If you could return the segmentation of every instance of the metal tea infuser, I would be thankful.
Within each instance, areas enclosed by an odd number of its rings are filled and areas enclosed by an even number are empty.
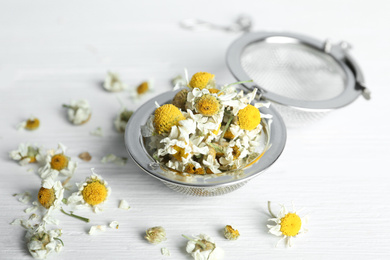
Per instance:
[[[226,55],[226,62],[233,76],[239,81],[252,79],[254,83],[246,83],[242,84],[247,90],[252,91],[255,87],[259,90],[262,98],[270,101],[281,114],[287,126],[292,127],[301,126],[306,123],[322,117],[330,111],[346,106],[362,95],[365,99],[370,100],[370,92],[366,87],[361,69],[349,53],[351,45],[345,42],[333,44],[328,40],[324,42],[305,35],[288,32],[250,32],[252,25],[251,19],[246,16],[241,16],[231,26],[221,26],[195,19],[188,19],[181,22],[183,28],[194,30],[207,29],[215,29],[230,32],[243,32],[245,33],[231,44]]]

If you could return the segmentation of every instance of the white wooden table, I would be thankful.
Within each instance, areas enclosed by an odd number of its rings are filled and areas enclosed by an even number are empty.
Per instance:
[[[30,259],[23,237],[25,232],[22,228],[8,224],[14,219],[29,216],[22,211],[28,206],[19,202],[11,194],[29,191],[35,197],[40,186],[40,179],[36,173],[26,170],[35,166],[22,167],[8,158],[8,151],[15,150],[20,142],[31,142],[55,149],[59,141],[69,147],[69,154],[80,162],[73,181],[83,181],[92,167],[107,180],[112,189],[112,194],[102,215],[83,210],[79,213],[92,219],[88,225],[58,213],[63,231],[64,250],[55,256],[56,259],[190,259],[185,252],[186,240],[180,235],[206,233],[213,237],[226,253],[225,259],[390,259],[390,174],[389,163],[390,157],[389,88],[390,54],[389,17],[390,5],[388,1],[302,1],[195,1],[64,1],[37,1],[0,1],[0,172],[1,176],[0,193],[0,259]],[[249,14],[255,20],[254,30],[278,30],[298,32],[322,39],[347,40],[355,46],[352,53],[362,67],[368,85],[372,92],[372,100],[368,102],[362,98],[345,108],[335,111],[319,122],[304,128],[288,129],[288,141],[282,156],[267,172],[237,191],[223,196],[206,198],[185,196],[170,190],[164,184],[142,172],[130,158],[125,167],[101,163],[100,158],[109,153],[127,157],[122,135],[114,130],[113,121],[120,108],[119,97],[128,108],[135,109],[142,103],[132,103],[127,93],[114,94],[105,92],[100,84],[107,70],[117,71],[131,87],[150,77],[155,78],[156,90],[144,97],[144,101],[171,88],[170,79],[183,71],[186,66],[191,74],[200,71],[210,71],[222,84],[235,81],[225,65],[225,54],[229,44],[240,35],[216,31],[194,32],[181,29],[177,24],[184,18],[197,18],[226,25],[242,13]],[[291,248],[273,247],[279,239],[267,233],[267,200],[288,204],[293,200],[297,207],[304,207],[311,216],[308,233]],[[89,99],[94,115],[86,125],[75,127],[68,122],[62,104],[80,98]],[[168,240],[160,245],[151,245],[142,237],[146,229],[158,225],[166,227]],[[17,131],[14,126],[32,114],[40,118],[42,123],[38,132]],[[106,224],[113,220],[119,221],[121,227],[96,236],[90,236],[86,233],[91,225]],[[241,237],[234,242],[223,239],[222,230],[227,223],[240,230]],[[91,162],[83,162],[77,158],[78,153],[89,150],[93,157]],[[131,211],[118,210],[118,202],[125,198],[131,206]],[[101,126],[105,137],[90,136],[89,132]],[[160,247],[169,248],[171,257],[161,256]]]

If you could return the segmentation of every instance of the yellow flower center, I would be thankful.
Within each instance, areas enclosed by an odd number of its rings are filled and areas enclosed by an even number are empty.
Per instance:
[[[37,162],[36,156],[39,152],[38,148],[36,148],[29,146],[28,148],[27,155],[24,157],[21,158],[24,159],[29,158],[30,159],[29,163],[33,163]]]
[[[238,146],[234,145],[236,146],[232,147],[233,151],[232,152],[233,158],[236,159],[240,156],[241,153]]]
[[[33,118],[35,119],[29,119],[27,120],[25,128],[28,130],[34,130],[38,128],[40,124],[40,122],[38,118]]]
[[[191,79],[189,83],[189,87],[192,88],[197,88],[202,89],[206,87],[209,83],[214,80],[214,75],[207,72],[199,72],[195,74],[194,74]]]
[[[51,162],[51,168],[56,170],[60,171],[68,166],[68,158],[63,154],[57,154],[53,156]]]
[[[207,168],[206,171],[207,174],[213,174],[215,173],[211,170],[209,169],[211,168]]]
[[[85,202],[91,205],[97,205],[101,203],[106,199],[107,195],[107,189],[104,184],[97,180],[96,180],[87,184],[84,188],[82,192],[83,200],[84,198]]]
[[[216,95],[220,96],[224,94],[224,92],[219,93],[220,91],[220,90],[215,88],[211,88],[209,89],[208,89],[210,93],[214,94],[218,94]]]
[[[231,140],[234,139],[235,136],[234,136],[230,130],[230,129],[226,131],[224,135],[224,138],[227,139]]]
[[[260,112],[257,108],[251,105],[247,105],[244,109],[239,110],[237,117],[238,121],[238,125],[239,125],[241,129],[248,130],[252,130],[256,128],[260,123],[261,119]]]
[[[195,164],[194,166],[191,162],[189,165],[188,163],[185,167],[184,171],[191,174],[194,173],[195,173],[196,167],[195,169]]]
[[[38,200],[41,205],[47,209],[51,207],[56,198],[55,195],[55,193],[53,188],[49,189],[47,189],[43,187],[41,187],[38,193]]]
[[[149,90],[149,86],[148,82],[142,82],[137,88],[137,93],[140,95],[145,93]]]
[[[187,158],[189,154],[187,153],[185,153],[185,148],[182,148],[176,145],[175,146],[174,144],[173,149],[177,151],[174,155],[173,153],[173,157],[177,159],[178,161],[182,161],[182,158]]]
[[[226,225],[224,230],[224,234],[227,239],[232,240],[236,240],[240,235],[239,231],[232,228],[232,226],[228,225]]]
[[[280,227],[281,225],[280,231],[286,236],[296,236],[299,232],[301,228],[301,220],[299,216],[297,214],[293,213],[288,213],[288,214],[284,216],[281,220]]]
[[[195,170],[194,174],[197,174],[201,175],[205,174],[205,170],[203,168],[199,168]]]
[[[215,97],[211,95],[205,94],[197,100],[195,105],[198,112],[205,116],[212,116],[218,113],[219,111],[220,104],[216,97]]]
[[[154,126],[158,134],[167,133],[171,130],[172,126],[177,125],[180,120],[184,120],[185,118],[184,116],[179,109],[175,106],[171,104],[166,104],[156,109],[155,113],[154,122]]]

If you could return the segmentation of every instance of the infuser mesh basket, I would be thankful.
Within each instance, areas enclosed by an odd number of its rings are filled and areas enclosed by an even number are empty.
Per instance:
[[[264,33],[260,32],[245,34],[231,45],[227,54],[227,63],[232,73],[239,81],[253,79],[253,84],[244,84],[249,89],[257,88],[263,93],[263,98],[269,100],[282,116],[288,127],[301,126],[306,123],[314,121],[322,117],[332,110],[347,105],[359,96],[363,89],[357,80],[364,81],[361,72],[357,66],[341,46],[332,46],[309,37],[290,33]]]

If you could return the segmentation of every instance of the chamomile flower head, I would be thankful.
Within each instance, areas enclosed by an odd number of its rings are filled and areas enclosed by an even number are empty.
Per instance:
[[[240,110],[239,111],[237,115],[237,123],[240,127],[241,129],[248,130],[252,130],[256,128],[260,123],[261,119],[260,112],[257,108],[252,105],[248,104],[246,107]]]
[[[37,117],[31,116],[28,119],[18,124],[17,129],[19,130],[24,128],[25,129],[31,131],[38,129],[40,125],[40,121]]]
[[[212,116],[217,114],[220,110],[222,106],[221,105],[218,99],[214,96],[210,94],[205,94],[195,100],[195,105],[196,111],[203,115],[204,116]]]
[[[125,90],[128,87],[127,84],[123,83],[120,78],[119,74],[108,71],[103,85],[106,90],[110,92],[117,92]]]
[[[47,223],[50,224],[58,225],[59,221],[52,216],[53,211],[57,210],[61,207],[64,194],[64,187],[60,181],[55,181],[50,178],[48,178],[42,181],[42,187],[39,189],[37,197],[38,201],[37,205],[41,205],[42,207],[46,209],[46,213],[44,215],[42,220]]]
[[[45,225],[41,224],[36,227],[29,228],[25,237],[27,241],[27,247],[30,253],[34,259],[44,259],[48,256],[55,252],[60,252],[64,245],[62,241],[59,237],[63,234],[61,229],[51,230],[46,230]]]
[[[269,229],[269,233],[274,235],[284,237],[279,241],[286,239],[287,246],[291,247],[293,243],[292,240],[300,236],[308,231],[306,225],[308,220],[308,216],[301,217],[295,209],[293,204],[293,208],[290,212],[284,205],[281,205],[281,208],[277,216],[273,214],[270,208],[270,202],[268,202],[268,207],[270,214],[274,217],[268,220],[277,223],[274,225],[266,225]]]
[[[117,116],[114,122],[115,127],[118,132],[124,133],[126,128],[126,126],[130,118],[133,114],[134,112],[125,108],[122,108],[120,112]]]
[[[106,181],[100,176],[95,173],[93,168],[92,170],[92,175],[86,178],[83,183],[76,184],[79,190],[71,195],[68,199],[68,203],[77,207],[92,207],[95,213],[96,212],[102,211],[102,206],[107,200],[111,193],[111,189]]]
[[[231,240],[237,240],[239,238],[240,234],[238,230],[232,229],[234,228],[230,225],[226,225],[224,229],[224,235],[226,239]]]
[[[150,92],[153,92],[154,90],[154,81],[153,79],[149,79],[147,80],[142,82],[137,86],[136,87],[131,89],[130,92],[130,96],[133,100],[137,101],[138,100],[144,95]]]
[[[197,88],[199,89],[203,89],[207,87],[211,88],[215,87],[215,82],[214,75],[207,72],[198,72],[193,75],[190,81],[188,86],[193,89]]]
[[[20,165],[26,165],[30,163],[34,163],[43,159],[44,157],[43,149],[42,148],[35,145],[21,143],[20,145],[19,143],[18,149],[13,151],[9,152],[9,156],[14,160],[19,162]]]
[[[66,176],[71,177],[74,173],[78,166],[77,162],[70,160],[72,159],[65,154],[67,149],[63,144],[59,143],[56,151],[52,150],[48,151],[45,157],[45,165],[37,170],[43,180],[49,177],[55,179],[59,173]]]
[[[155,244],[161,243],[167,239],[166,236],[166,232],[164,228],[160,226],[156,226],[148,229],[146,231],[145,239],[147,239],[150,243]]]
[[[182,89],[175,95],[172,101],[173,106],[174,105],[185,112],[186,108],[185,106],[187,101],[188,89]]]
[[[183,237],[184,237],[190,241],[187,242],[186,251],[196,260],[218,260],[223,259],[224,255],[224,253],[223,249],[217,246],[212,238],[205,234],[201,234],[197,236],[193,236],[193,238],[188,237],[183,235]]]
[[[81,100],[72,100],[69,106],[64,104],[63,107],[68,108],[67,112],[69,121],[75,125],[80,125],[84,124],[90,120],[92,112],[88,101],[84,99],[79,99]]]
[[[175,106],[171,104],[165,104],[155,110],[154,119],[153,123],[155,129],[158,134],[166,133],[170,133],[169,132],[174,125],[177,125],[180,120],[184,120],[185,118],[181,111]]]

